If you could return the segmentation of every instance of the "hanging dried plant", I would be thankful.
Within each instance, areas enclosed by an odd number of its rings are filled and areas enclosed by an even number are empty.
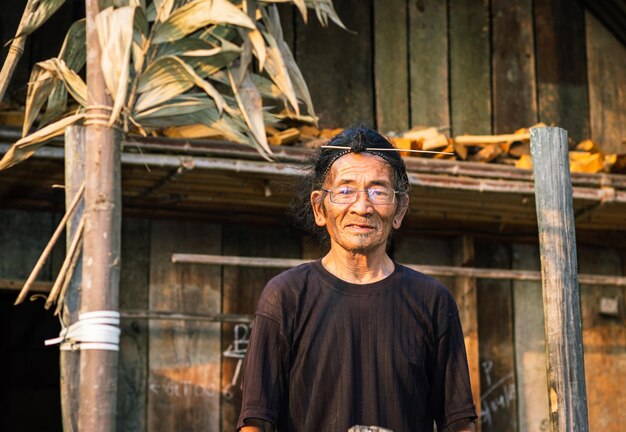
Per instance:
[[[306,22],[308,9],[314,10],[319,22],[326,27],[329,19],[345,29],[329,0],[152,0],[102,0],[104,8],[97,16],[96,25],[102,54],[101,65],[107,89],[113,101],[108,124],[121,128],[127,133],[137,132],[145,135],[159,129],[175,126],[200,125],[209,132],[233,141],[254,147],[268,160],[271,156],[264,127],[288,119],[314,124],[316,119],[307,86],[288,46],[284,40],[275,3],[294,3]],[[66,127],[87,119],[87,86],[79,74],[85,63],[85,21],[81,20],[71,26],[58,56],[36,64],[32,71],[27,96],[22,138],[0,159],[0,171],[29,157],[48,140],[63,133]],[[37,29],[63,4],[65,0],[39,0],[37,7],[26,9],[20,36],[28,35]],[[68,94],[78,103],[79,108],[68,114]]]

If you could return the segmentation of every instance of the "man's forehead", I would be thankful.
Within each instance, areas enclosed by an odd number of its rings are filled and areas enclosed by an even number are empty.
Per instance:
[[[349,153],[337,159],[332,166],[327,180],[333,181],[338,180],[356,180],[360,178],[367,177],[369,181],[377,182],[384,181],[392,183],[393,171],[391,165],[381,157],[365,153]]]

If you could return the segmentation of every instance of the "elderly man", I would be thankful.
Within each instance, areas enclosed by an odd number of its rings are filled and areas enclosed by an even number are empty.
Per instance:
[[[391,233],[400,227],[409,203],[407,173],[400,155],[386,139],[371,129],[358,127],[339,133],[318,155],[301,191],[306,193],[306,201],[296,205],[303,222],[320,230],[330,241],[330,251],[320,260],[291,269],[272,279],[263,291],[255,317],[244,370],[242,407],[238,427],[242,431],[300,431],[346,432],[353,425],[373,425],[399,432],[432,431],[434,421],[439,431],[473,431],[476,416],[472,400],[464,342],[456,305],[448,290],[436,280],[394,262],[385,252]]]

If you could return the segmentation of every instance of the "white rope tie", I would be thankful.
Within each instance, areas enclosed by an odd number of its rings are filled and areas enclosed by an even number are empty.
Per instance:
[[[78,321],[68,327],[62,329],[58,338],[50,339],[45,341],[45,346],[60,344],[60,349],[65,351],[82,350],[98,350],[119,351],[120,327],[119,329],[120,315],[119,311],[94,311],[80,314]]]

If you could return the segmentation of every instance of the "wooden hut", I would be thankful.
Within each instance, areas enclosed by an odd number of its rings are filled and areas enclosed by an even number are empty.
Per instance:
[[[123,151],[123,257],[120,299],[123,316],[118,385],[118,431],[232,430],[238,413],[239,392],[232,384],[247,328],[232,321],[252,313],[265,281],[282,269],[253,266],[240,258],[317,259],[323,252],[290,226],[285,211],[308,150],[300,148],[275,147],[276,162],[268,163],[249,148],[229,143],[198,140],[128,138]],[[478,1],[400,0],[335,1],[337,11],[351,32],[304,23],[294,10],[282,9],[285,34],[308,83],[322,127],[333,128],[364,121],[384,132],[401,132],[416,126],[435,126],[449,135],[507,133],[541,122],[564,127],[574,142],[590,137],[604,153],[626,154],[626,13],[623,1],[503,0]],[[542,304],[532,172],[508,165],[407,157],[412,187],[410,213],[389,249],[396,261],[412,264],[441,278],[454,293],[460,307],[482,431],[541,431],[549,428]],[[31,159],[0,174],[0,330],[0,360],[5,381],[0,391],[0,430],[59,430],[58,350],[43,347],[43,340],[59,333],[59,322],[36,301],[14,308],[11,304],[64,210],[63,191],[52,186],[64,184],[64,149],[61,141],[43,148]],[[572,173],[581,292],[583,334],[590,430],[617,431],[626,421],[626,283],[626,175]],[[19,100],[33,62],[53,54],[80,7],[70,2],[33,38],[11,88],[14,99]],[[3,42],[11,38],[25,2],[13,2],[2,16]],[[36,289],[45,293],[59,268],[64,246],[60,244]],[[221,264],[172,263],[173,254],[222,255]],[[0,128],[0,154],[19,136],[13,127]]]

